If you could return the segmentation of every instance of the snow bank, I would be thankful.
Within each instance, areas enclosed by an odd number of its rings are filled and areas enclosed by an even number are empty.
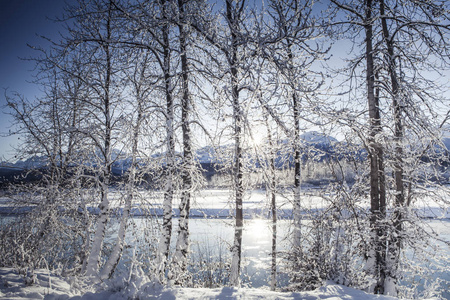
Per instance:
[[[168,296],[168,298],[161,297],[160,299],[270,299],[290,299],[313,300],[323,299],[334,300],[345,299],[352,300],[365,299],[369,300],[374,299],[395,299],[397,298],[386,296],[379,296],[367,294],[367,293],[346,287],[330,283],[314,291],[293,293],[274,292],[262,289],[240,288],[236,288],[226,287],[214,289],[203,289],[181,288],[176,288],[164,290],[161,296]]]
[[[295,299],[309,300],[324,299],[332,300],[345,299],[352,300],[365,299],[369,300],[376,299],[380,300],[397,299],[393,297],[373,295],[357,290],[328,282],[322,287],[314,291],[293,293],[281,292],[273,292],[266,289],[238,288],[225,287],[213,289],[199,288],[165,288],[148,282],[138,287],[132,283],[128,283],[128,288],[117,284],[117,279],[108,283],[97,284],[97,290],[86,282],[82,283],[82,279],[65,279],[61,277],[49,274],[44,270],[36,270],[35,275],[35,284],[27,285],[22,275],[18,275],[12,268],[0,268],[0,299],[34,299],[65,300],[69,299],[76,300],[129,299],[223,299]],[[143,282],[142,278],[136,281]],[[135,287],[130,289],[129,285]]]
[[[30,278],[25,278],[23,275],[19,275],[13,268],[0,268],[0,299],[43,299],[48,295],[53,294],[52,298],[62,296],[60,299],[65,299],[77,295],[69,283],[61,278],[50,274],[45,270],[36,270],[34,273],[34,284],[29,283]]]

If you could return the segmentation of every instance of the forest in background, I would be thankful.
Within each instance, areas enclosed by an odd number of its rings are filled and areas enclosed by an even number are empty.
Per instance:
[[[449,86],[447,77],[449,66],[449,3],[438,0],[331,0],[327,2],[300,0],[239,1],[167,0],[78,0],[55,23],[62,28],[61,35],[48,49],[36,48],[35,81],[45,93],[35,99],[26,99],[18,92],[6,92],[7,110],[15,120],[12,133],[20,135],[23,142],[17,149],[17,159],[39,158],[40,166],[31,170],[37,180],[8,185],[6,193],[15,205],[34,207],[29,213],[1,227],[0,266],[17,268],[32,278],[34,269],[43,267],[73,275],[90,277],[100,281],[112,277],[125,249],[131,209],[142,201],[139,192],[143,190],[163,192],[163,214],[157,235],[150,237],[145,266],[140,266],[152,280],[164,284],[169,281],[182,286],[191,286],[189,238],[189,216],[191,204],[197,193],[211,185],[229,189],[235,220],[230,262],[223,268],[227,275],[226,285],[239,286],[241,281],[242,238],[245,195],[256,188],[265,188],[271,209],[272,229],[272,258],[271,289],[277,289],[277,195],[287,189],[291,191],[292,219],[291,249],[281,257],[290,275],[289,290],[315,289],[328,279],[377,294],[409,296],[415,293],[414,287],[401,283],[406,274],[422,275],[430,271],[420,265],[413,265],[405,253],[412,250],[415,256],[426,258],[434,239],[413,207],[426,196],[445,210],[449,204],[448,176]],[[302,202],[302,185],[315,182],[320,186],[319,195],[330,205],[321,212],[311,212],[309,217],[316,226],[304,227],[305,208]],[[116,242],[106,243],[105,238],[113,213],[112,197],[118,190],[122,196]],[[178,228],[172,226],[174,198],[179,203]],[[431,293],[444,289],[447,283],[430,283]],[[201,157],[208,157],[211,176],[206,176]],[[119,177],[114,173],[120,160],[124,163]],[[90,214],[89,207],[98,207],[98,213]],[[174,249],[169,248],[171,239],[176,241]]]

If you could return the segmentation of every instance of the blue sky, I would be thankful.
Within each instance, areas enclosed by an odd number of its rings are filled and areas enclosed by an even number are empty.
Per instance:
[[[11,145],[17,145],[18,136],[8,137],[4,136],[8,133],[12,121],[7,113],[5,94],[5,88],[10,95],[15,91],[21,94],[28,99],[32,99],[40,94],[39,87],[31,83],[34,64],[33,62],[21,60],[20,58],[29,58],[37,55],[36,51],[31,49],[26,45],[41,46],[44,48],[48,48],[48,42],[37,35],[45,36],[54,39],[58,39],[59,31],[62,30],[62,24],[50,20],[62,14],[67,1],[72,2],[76,0],[0,0],[0,106],[1,110],[0,117],[0,161],[14,158],[14,152]],[[341,41],[338,47],[333,47],[333,57],[348,57],[345,49],[346,41]],[[448,84],[450,79],[450,70],[446,70],[446,78],[440,80],[445,84]],[[443,107],[441,113],[445,113],[449,108]]]
[[[62,24],[56,24],[47,18],[54,18],[61,15],[66,2],[62,0],[0,0],[0,104],[1,108],[0,123],[0,161],[4,159],[13,157],[10,144],[17,144],[17,137],[3,137],[9,130],[11,119],[5,112],[5,88],[9,94],[16,91],[28,98],[33,99],[39,92],[39,88],[35,85],[28,82],[33,79],[32,74],[34,63],[29,61],[24,61],[19,58],[28,58],[37,55],[36,52],[29,48],[27,44],[44,47],[49,44],[37,35],[41,35],[53,38],[57,38]]]

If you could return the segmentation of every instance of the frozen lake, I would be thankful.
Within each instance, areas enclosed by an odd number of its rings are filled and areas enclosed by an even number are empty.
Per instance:
[[[194,193],[191,202],[190,218],[232,218],[234,214],[233,192],[226,189],[206,189]],[[135,216],[162,216],[163,191],[138,191],[135,196],[131,213]],[[268,218],[270,210],[269,198],[265,190],[257,189],[245,192],[243,202],[244,218],[248,219],[257,218]],[[448,201],[444,204],[440,204],[435,201],[435,192],[431,190],[429,194],[425,193],[411,206],[421,217],[437,219],[450,219],[450,208]],[[304,188],[301,194],[302,210],[309,211],[320,210],[328,206],[333,199],[331,193],[324,193],[320,188]],[[283,192],[277,193],[277,213],[279,219],[289,219],[292,215],[292,206],[293,192],[288,189]],[[6,197],[0,197],[0,214],[28,212],[31,205],[19,202]],[[93,213],[98,213],[99,196],[94,194],[89,190],[82,190],[81,194],[85,198],[89,210]],[[119,191],[111,190],[110,197],[111,207],[119,213],[124,204],[125,195]],[[175,193],[173,203],[173,213],[176,218],[178,210],[180,195]],[[369,210],[369,199],[362,199],[357,205]],[[68,205],[73,204],[68,201]]]
[[[242,264],[243,282],[249,286],[254,287],[270,286],[271,245],[272,241],[272,222],[267,219],[248,219],[244,220]],[[191,258],[197,262],[201,260],[211,264],[212,269],[231,258],[229,250],[233,241],[234,231],[232,219],[208,219],[196,218],[189,221]],[[289,237],[291,220],[278,220],[277,248],[278,252],[278,286],[286,286],[288,278],[284,272],[283,251],[290,248]],[[426,219],[425,223],[438,234],[441,240],[450,242],[450,219]],[[443,242],[436,244],[438,261],[429,262],[433,264],[449,267],[450,247]],[[134,228],[142,228],[149,225],[141,218],[135,218],[131,221],[135,224]],[[436,272],[434,276],[450,281],[450,272]],[[178,221],[174,219],[173,225],[172,248],[174,248]],[[139,239],[139,234],[130,235],[129,239]],[[429,249],[431,255],[436,250]],[[305,226],[310,221],[304,220]],[[414,256],[410,251],[409,256]],[[130,245],[134,243],[129,240]]]

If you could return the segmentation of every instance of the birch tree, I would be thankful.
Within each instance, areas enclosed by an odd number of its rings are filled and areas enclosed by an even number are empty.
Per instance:
[[[205,52],[220,69],[224,64],[224,69],[220,75],[210,73],[213,78],[220,79],[219,82],[225,78],[228,80],[225,95],[229,99],[232,109],[232,130],[234,144],[233,165],[233,182],[235,217],[235,227],[233,247],[231,247],[232,259],[231,263],[229,284],[233,286],[240,286],[240,276],[242,245],[243,217],[243,200],[244,194],[243,171],[243,114],[240,94],[242,89],[241,84],[243,69],[242,71],[244,57],[243,50],[246,40],[241,34],[241,26],[243,26],[245,17],[245,0],[241,1],[226,0],[224,11],[224,27],[219,29],[215,27],[218,24],[208,19],[208,15],[200,17],[197,21],[192,23],[193,28],[223,57],[223,61],[213,58],[215,52],[205,49]],[[220,32],[223,28],[224,32]]]
[[[365,95],[367,100],[368,116],[367,142],[366,147],[368,153],[368,157],[370,170],[369,174],[370,182],[370,213],[371,233],[369,250],[367,254],[367,263],[366,268],[372,275],[375,281],[370,290],[376,293],[380,292],[382,288],[384,280],[385,249],[384,245],[382,224],[386,211],[386,187],[384,169],[383,147],[381,142],[382,134],[381,119],[379,99],[379,89],[376,85],[376,75],[377,70],[375,64],[377,49],[373,47],[376,42],[376,34],[374,37],[374,22],[376,19],[374,2],[370,0],[365,1],[362,5],[353,6],[352,3],[336,1],[332,0],[332,4],[349,15],[349,26],[362,26],[353,30],[358,33],[361,28],[363,30],[364,50],[363,58],[365,62],[365,80],[366,90]]]
[[[391,100],[391,116],[393,132],[393,144],[392,164],[395,195],[392,204],[391,228],[387,238],[388,250],[386,256],[386,278],[383,289],[385,294],[397,296],[398,286],[400,258],[406,236],[404,222],[409,219],[408,208],[413,200],[412,189],[418,180],[411,176],[407,163],[410,159],[405,138],[405,128],[420,128],[423,133],[416,132],[418,140],[437,135],[433,132],[443,125],[425,122],[417,117],[411,118],[412,114],[417,116],[419,107],[416,103],[426,103],[428,113],[437,114],[437,107],[431,103],[442,102],[434,92],[439,90],[438,84],[427,80],[413,80],[414,77],[422,77],[432,70],[441,70],[442,66],[448,65],[449,61],[446,54],[449,50],[448,36],[450,32],[449,18],[443,13],[450,8],[441,1],[435,1],[424,3],[413,3],[405,0],[400,6],[389,1],[379,1],[380,24],[383,43],[383,64],[389,84],[380,84],[383,90]],[[424,94],[418,92],[422,89],[430,91]],[[438,65],[433,62],[435,58],[441,61]],[[407,43],[411,43],[415,46],[408,49]],[[413,74],[413,78],[405,74]]]
[[[129,124],[124,124],[123,126],[129,126],[131,134],[130,140],[131,154],[130,152],[131,160],[128,172],[128,176],[125,188],[125,195],[124,206],[120,217],[120,221],[117,238],[111,253],[106,262],[101,272],[101,278],[104,279],[111,277],[123,253],[123,249],[125,245],[125,238],[129,222],[130,212],[136,195],[136,186],[139,180],[139,156],[140,158],[139,143],[145,116],[148,112],[149,98],[154,86],[147,82],[149,76],[147,68],[152,65],[150,59],[151,55],[147,49],[138,49],[140,48],[127,51],[131,57],[130,62],[132,65],[128,75],[131,85],[130,90],[132,97],[130,105],[136,113],[131,113],[128,120]]]
[[[97,176],[90,178],[95,180],[99,188],[100,195],[99,214],[90,250],[86,261],[84,273],[88,276],[98,276],[105,234],[110,212],[110,203],[109,190],[111,179],[111,169],[114,159],[112,155],[114,145],[116,141],[115,132],[117,128],[117,113],[119,94],[117,89],[120,85],[118,51],[112,45],[113,39],[117,39],[118,30],[115,26],[115,13],[112,1],[101,1],[89,2],[79,1],[77,5],[70,7],[65,18],[73,20],[72,26],[68,28],[68,34],[61,43],[55,43],[54,47],[58,52],[59,57],[64,57],[77,49],[82,49],[83,56],[82,65],[83,74],[76,77],[83,81],[89,88],[88,97],[84,98],[83,107],[86,120],[86,127],[76,129],[90,141],[91,148],[90,159],[97,159],[98,168],[91,171]],[[63,72],[70,73],[69,69],[55,58],[52,63]],[[72,72],[71,76],[78,76]]]
[[[176,283],[183,283],[182,277],[186,277],[189,247],[189,217],[191,201],[191,194],[193,190],[193,178],[194,160],[192,148],[192,143],[190,119],[192,107],[192,98],[189,86],[190,77],[192,76],[189,65],[188,56],[189,31],[190,31],[189,23],[192,16],[193,9],[192,4],[184,0],[177,0],[178,16],[179,46],[181,65],[181,120],[183,152],[183,160],[181,169],[182,189],[181,198],[179,208],[180,213],[179,220],[179,225],[175,252],[173,258],[174,264],[171,277],[175,278]]]
[[[82,200],[77,197],[80,190],[78,185],[79,175],[83,168],[77,165],[83,154],[85,139],[73,129],[83,122],[79,119],[83,116],[78,98],[85,95],[86,87],[83,83],[54,68],[53,62],[46,57],[51,55],[51,51],[38,48],[40,55],[35,57],[36,66],[35,83],[40,86],[44,94],[40,97],[32,100],[23,98],[19,93],[5,95],[11,114],[17,123],[17,133],[22,135],[23,143],[17,151],[18,157],[39,159],[40,165],[30,165],[31,171],[40,173],[39,181],[28,185],[14,187],[22,196],[16,200],[17,204],[36,208],[23,218],[18,217],[18,227],[13,221],[10,227],[2,228],[2,240],[4,240],[2,252],[9,261],[7,265],[13,265],[19,269],[48,268],[55,268],[60,264],[64,264],[68,273],[77,273],[81,267],[87,252],[84,243],[88,235],[90,217],[87,216],[88,221],[79,217],[78,209],[82,206]],[[75,72],[79,68],[78,61],[72,57],[65,60]],[[15,249],[12,255],[7,253]],[[70,253],[63,253],[72,248]],[[77,152],[75,146],[79,147]]]
[[[302,220],[301,189],[301,159],[302,155],[301,138],[301,125],[306,126],[319,123],[314,121],[314,115],[319,104],[314,95],[322,84],[322,74],[311,71],[314,64],[323,58],[327,51],[313,40],[321,33],[315,28],[315,22],[313,14],[313,2],[307,1],[270,1],[267,13],[269,17],[267,28],[268,36],[262,40],[263,49],[262,53],[273,73],[266,84],[273,89],[272,93],[280,99],[275,109],[268,103],[264,107],[282,129],[290,140],[292,147],[292,155],[294,168],[293,181],[293,233],[291,239],[294,250],[292,254],[293,261],[302,260],[302,248],[301,224]],[[296,282],[295,275],[292,280]],[[285,115],[280,115],[281,111]],[[279,106],[283,104],[284,108]]]
[[[240,286],[240,275],[242,248],[243,216],[243,198],[244,194],[243,177],[243,166],[242,159],[243,151],[242,147],[243,121],[242,109],[239,96],[240,92],[239,83],[239,57],[241,54],[239,50],[239,31],[242,20],[245,1],[239,1],[234,3],[230,0],[226,0],[226,19],[230,34],[230,47],[226,54],[227,62],[229,66],[230,78],[230,87],[233,112],[234,142],[234,168],[235,210],[235,228],[233,245],[231,250],[232,254],[232,258],[230,270],[230,284],[233,286]]]
[[[434,54],[444,63],[446,59],[438,54],[439,50],[448,51],[448,46],[444,37],[448,32],[448,19],[442,16],[443,3],[433,2],[422,5],[406,1],[401,4],[395,1],[366,1],[362,4],[349,1],[333,1],[333,6],[347,14],[347,21],[340,20],[334,25],[343,25],[355,33],[354,40],[364,41],[364,54],[352,62],[352,70],[357,69],[360,63],[364,61],[365,83],[365,95],[367,102],[368,127],[364,133],[354,126],[353,128],[361,137],[368,153],[370,192],[370,212],[369,221],[371,230],[366,261],[366,271],[371,275],[368,284],[370,291],[375,293],[396,295],[402,244],[401,239],[407,235],[403,226],[406,220],[418,228],[413,216],[407,214],[412,197],[411,191],[418,187],[418,179],[406,175],[406,171],[412,163],[416,168],[421,165],[418,153],[410,155],[424,144],[432,146],[426,142],[433,135],[433,131],[442,125],[425,121],[423,114],[418,112],[418,107],[424,107],[428,114],[445,119],[435,111],[436,107],[428,102],[428,98],[440,101],[431,91],[437,91],[436,86],[429,81],[416,79],[421,77],[418,65],[428,66],[427,72],[440,69],[432,63]],[[407,146],[405,138],[405,128],[410,128],[409,137],[422,132],[413,139],[416,144]],[[425,83],[429,92],[425,95],[417,91],[425,89],[417,87]],[[387,192],[392,184],[394,191],[393,195]],[[388,176],[391,169],[393,176]],[[424,173],[430,172],[422,169]]]
[[[161,282],[165,282],[165,274],[170,247],[170,243],[172,232],[172,206],[174,194],[175,151],[174,120],[174,108],[173,89],[171,65],[171,56],[172,54],[170,36],[170,30],[171,26],[169,13],[172,7],[170,1],[162,1],[158,2],[160,12],[159,21],[160,31],[157,40],[162,54],[159,59],[160,66],[163,76],[163,89],[165,97],[166,107],[165,115],[166,129],[166,174],[164,191],[163,214],[163,219],[162,232],[156,256],[157,279]]]
[[[165,132],[165,157],[163,162],[164,168],[161,178],[164,192],[162,229],[155,262],[157,280],[165,283],[165,275],[168,268],[169,251],[172,234],[172,210],[176,187],[176,170],[179,166],[176,160],[175,145],[177,124],[176,113],[178,91],[180,90],[181,122],[183,153],[183,161],[181,165],[181,173],[182,189],[180,207],[180,217],[177,246],[173,259],[175,266],[168,272],[169,278],[179,284],[182,283],[181,275],[186,269],[189,242],[188,237],[188,221],[192,184],[192,174],[194,167],[194,162],[191,142],[190,115],[192,107],[189,85],[191,75],[188,62],[189,24],[191,17],[193,4],[182,1],[143,1],[128,9],[124,7],[118,7],[129,20],[139,28],[134,38],[122,42],[128,47],[134,47],[146,49],[152,54],[157,71],[153,76],[157,81],[154,83],[158,96],[163,98],[164,104],[159,104],[154,100],[155,113],[163,115]],[[178,80],[177,65],[181,65],[180,75]],[[175,30],[178,29],[178,36]]]
[[[376,293],[383,293],[383,288],[385,276],[384,264],[385,264],[384,247],[382,222],[385,217],[386,211],[386,191],[383,154],[383,149],[380,143],[377,139],[381,133],[381,120],[379,99],[378,92],[375,87],[375,79],[374,52],[373,44],[374,40],[373,33],[373,19],[374,3],[370,0],[365,3],[364,29],[365,31],[365,48],[366,70],[367,97],[369,116],[369,136],[368,140],[370,167],[370,197],[371,223],[373,231],[372,238],[372,246],[368,254],[368,269],[373,271],[377,282],[373,290]]]
[[[93,141],[97,146],[101,152],[102,168],[99,174],[99,183],[101,192],[100,211],[90,253],[87,260],[86,271],[86,276],[95,276],[99,274],[99,268],[102,248],[103,244],[110,211],[109,187],[111,174],[112,156],[112,128],[113,124],[112,117],[112,89],[111,91],[113,69],[111,47],[110,42],[112,39],[112,26],[111,22],[113,10],[112,4],[110,1],[106,6],[106,15],[103,20],[105,21],[103,28],[98,28],[98,34],[94,38],[98,41],[97,43],[104,55],[103,68],[100,80],[100,85],[98,90],[100,103],[99,107],[102,115],[102,120],[104,132],[101,133],[102,139],[100,140],[93,136]]]
[[[229,102],[231,107],[232,121],[232,134],[234,146],[233,153],[232,172],[233,182],[235,218],[233,246],[231,248],[232,259],[231,260],[229,284],[232,286],[240,286],[240,280],[242,245],[243,219],[244,177],[243,157],[244,127],[243,92],[246,88],[244,80],[249,76],[249,63],[247,62],[249,49],[245,49],[248,45],[250,29],[246,27],[247,23],[246,4],[245,0],[238,1],[226,0],[224,4],[223,19],[221,20],[207,20],[208,16],[199,17],[199,20],[192,24],[193,28],[209,43],[214,51],[209,48],[204,50],[207,56],[217,65],[219,74],[211,74],[211,77],[217,80],[216,82],[223,83],[227,80],[223,93]],[[216,58],[213,53],[218,53],[220,59]],[[223,25],[219,23],[223,20]]]

